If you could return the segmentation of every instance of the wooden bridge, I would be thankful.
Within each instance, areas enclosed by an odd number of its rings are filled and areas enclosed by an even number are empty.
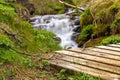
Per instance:
[[[99,77],[106,80],[120,80],[120,43],[118,44],[110,44],[106,46],[97,46],[93,48],[86,48],[84,51],[78,48],[76,49],[69,49],[65,50],[57,51],[51,56],[50,60],[49,60],[52,65],[54,65],[64,68],[71,70],[75,70],[74,71],[86,73],[92,75],[96,77]]]

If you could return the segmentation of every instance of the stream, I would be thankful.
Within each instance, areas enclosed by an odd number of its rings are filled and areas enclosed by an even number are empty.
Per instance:
[[[60,44],[59,45],[64,48],[70,48],[68,47],[77,48],[78,46],[79,45],[75,42],[75,38],[79,35],[79,27],[80,29],[79,22],[79,16],[74,16],[74,18],[75,19],[71,20],[71,16],[67,14],[71,14],[72,12],[72,10],[69,10],[69,11],[63,14],[55,15],[41,15],[43,16],[39,15],[35,15],[37,16],[31,18],[31,22],[34,28],[39,29],[51,31],[57,35],[61,40]]]

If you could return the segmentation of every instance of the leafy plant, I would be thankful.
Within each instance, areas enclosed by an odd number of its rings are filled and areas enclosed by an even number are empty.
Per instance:
[[[120,30],[120,18],[116,18],[118,19],[115,19],[111,25],[111,28],[110,26],[112,33],[113,34],[120,33],[119,28]]]
[[[7,36],[3,35],[0,34],[0,48],[6,48],[13,47],[13,43]]]
[[[84,26],[77,40],[77,42],[81,45],[84,40],[84,42],[89,39],[90,39],[92,34],[95,27],[94,25],[87,25],[89,26]]]
[[[59,73],[57,73],[57,76],[59,80],[67,79],[65,77],[66,69],[61,69]]]
[[[62,48],[53,40],[53,37],[57,36],[51,32],[43,30],[35,30],[34,35],[35,33],[35,40],[38,41],[39,45],[39,48],[42,48],[43,52],[47,52],[45,51],[49,52],[60,49]]]
[[[104,45],[111,44],[115,44],[120,42],[120,36],[118,35],[115,35],[108,37],[102,40],[101,44]]]

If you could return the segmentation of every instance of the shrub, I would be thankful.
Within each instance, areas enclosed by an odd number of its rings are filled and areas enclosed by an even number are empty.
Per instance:
[[[6,48],[13,47],[13,44],[11,40],[6,36],[0,34],[0,48]]]
[[[6,6],[2,4],[0,4],[0,22],[5,23],[12,26],[15,21],[18,21],[16,20],[17,14],[15,12],[14,8],[10,7],[11,6]]]
[[[110,26],[112,33],[113,34],[120,33],[119,29],[120,31],[120,18],[116,18],[111,25],[111,28]]]
[[[85,26],[91,24],[93,20],[90,12],[90,9],[89,8],[87,9],[81,14],[80,19],[80,24],[81,26]]]
[[[115,44],[120,42],[120,36],[118,35],[115,35],[108,37],[102,40],[101,44],[104,45],[111,44]]]
[[[94,25],[87,25],[89,26],[84,26],[77,40],[77,41],[79,44],[80,45],[84,44],[82,43],[90,39],[92,34],[95,27]]]

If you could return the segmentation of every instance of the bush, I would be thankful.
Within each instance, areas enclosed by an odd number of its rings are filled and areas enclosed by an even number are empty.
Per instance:
[[[104,45],[111,44],[115,44],[120,42],[120,36],[118,35],[113,35],[115,36],[111,36],[106,38],[102,40],[101,44]]]
[[[87,25],[89,26],[84,26],[77,40],[77,41],[79,44],[80,45],[81,45],[85,42],[90,39],[93,33],[93,31],[95,27],[94,25]]]
[[[120,33],[119,29],[120,31],[120,18],[116,18],[111,25],[111,28],[110,26],[112,33],[113,34]]]
[[[18,21],[16,20],[17,14],[15,13],[15,9],[9,6],[6,6],[2,4],[0,4],[0,22],[5,23],[12,26],[13,25],[15,21]]]
[[[0,34],[0,48],[6,48],[13,47],[13,44],[11,40],[6,36]]]
[[[91,24],[93,20],[90,12],[90,9],[89,8],[87,9],[81,14],[80,19],[80,24],[81,26],[85,26]]]

